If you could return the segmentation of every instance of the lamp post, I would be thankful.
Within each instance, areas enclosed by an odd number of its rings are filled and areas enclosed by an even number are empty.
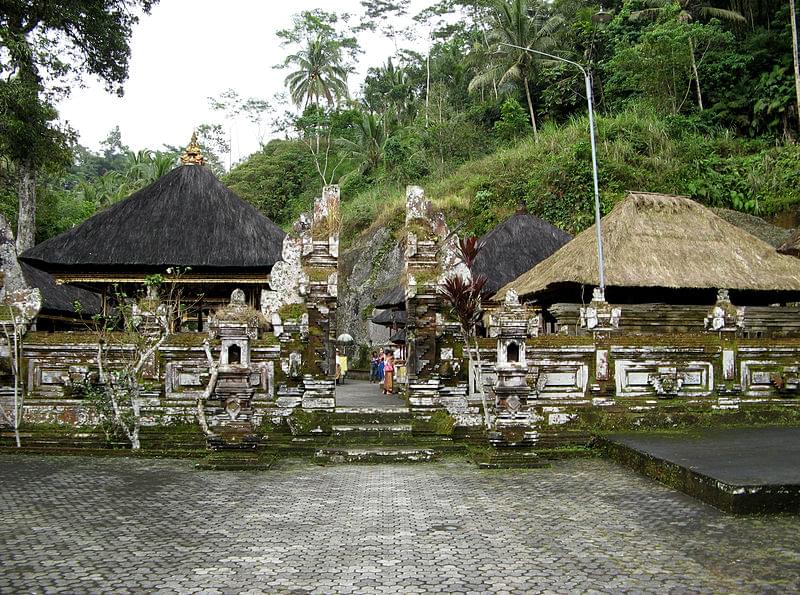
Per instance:
[[[605,300],[605,269],[602,233],[597,160],[596,142],[594,121],[592,84],[590,74],[583,66],[578,63],[555,55],[525,47],[507,43],[499,43],[502,45],[518,49],[570,64],[578,68],[584,76],[587,98],[591,146],[595,209],[595,222],[597,242],[599,285],[600,292],[603,300]],[[602,10],[591,18],[596,22],[606,22],[606,13]]]

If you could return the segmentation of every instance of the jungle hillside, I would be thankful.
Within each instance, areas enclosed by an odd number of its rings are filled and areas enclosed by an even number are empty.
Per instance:
[[[605,213],[629,190],[684,194],[706,205],[758,215],[785,227],[797,227],[800,207],[800,81],[795,0],[613,0],[606,4],[561,0],[442,0],[410,15],[409,0],[364,0],[356,18],[321,9],[297,14],[291,27],[276,32],[286,53],[263,58],[285,73],[285,87],[274,90],[280,100],[241,96],[234,88],[209,100],[220,120],[197,123],[197,132],[210,166],[230,188],[286,229],[327,183],[341,185],[345,245],[373,226],[398,227],[407,183],[424,186],[429,197],[468,233],[482,234],[524,204],[531,212],[574,234],[593,222],[592,176],[585,78],[575,61],[590,74],[596,119],[600,188]],[[47,14],[49,3],[11,1],[0,15],[0,211],[16,228],[23,248],[58,234],[159,178],[178,164],[181,147],[167,146],[131,151],[117,127],[110,131],[99,152],[83,147],[59,117],[56,99],[70,90],[58,81],[97,75],[119,93],[127,75],[128,43],[137,19],[134,8],[146,16],[154,1],[116,0],[111,8],[92,7]],[[263,132],[260,151],[233,163],[226,124],[232,115],[243,115]],[[370,60],[359,38],[368,29],[392,38],[397,52],[383,63],[370,64],[367,76],[356,90],[351,83],[356,64]],[[397,28],[402,17],[412,24]]]

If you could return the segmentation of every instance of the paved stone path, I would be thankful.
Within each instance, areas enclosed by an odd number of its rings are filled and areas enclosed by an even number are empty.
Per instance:
[[[336,406],[342,408],[373,408],[377,409],[400,408],[407,408],[407,404],[405,400],[397,395],[383,395],[379,384],[369,382],[360,380],[347,380],[345,384],[336,386]]]
[[[0,593],[22,592],[225,592],[343,593],[426,592],[796,592],[800,587],[800,516],[731,517],[604,460],[565,461],[545,470],[481,471],[458,462],[401,466],[348,466],[321,468],[297,463],[264,473],[195,472],[188,461],[65,458],[0,455]]]

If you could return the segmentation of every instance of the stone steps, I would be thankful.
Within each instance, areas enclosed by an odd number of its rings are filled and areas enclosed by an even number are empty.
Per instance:
[[[524,468],[547,468],[551,466],[550,462],[540,457],[538,453],[532,450],[522,449],[511,448],[507,449],[496,449],[479,456],[474,457],[474,461],[480,469],[501,469]]]
[[[337,408],[332,415],[333,420],[336,425],[399,424],[410,424],[413,419],[410,412],[406,409],[401,408],[393,409],[363,409]]]
[[[260,471],[267,470],[272,466],[273,458],[253,449],[228,449],[211,452],[194,466],[201,470],[228,471]]]
[[[358,447],[350,448],[324,448],[315,452],[314,459],[316,463],[324,465],[335,464],[371,464],[404,463],[418,463],[431,462],[438,458],[438,453],[432,449],[420,448],[376,447],[372,448]]]
[[[406,424],[397,424],[367,423],[369,424],[358,424],[336,425],[331,427],[331,436],[336,437],[399,437],[403,435],[410,435],[412,431],[412,426],[410,423]]]

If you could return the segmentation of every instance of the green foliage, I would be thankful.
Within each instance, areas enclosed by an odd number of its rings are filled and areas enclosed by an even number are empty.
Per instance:
[[[430,171],[420,138],[408,130],[401,130],[388,138],[384,144],[383,151],[384,162],[388,176],[399,183],[412,184],[427,176]]]
[[[764,214],[776,213],[800,202],[800,147],[739,138],[726,131],[685,116],[663,116],[641,108],[598,118],[600,186],[603,213],[608,212],[628,189],[688,195],[707,205],[729,207]],[[424,181],[426,192],[453,222],[466,221],[465,233],[482,234],[511,214],[519,202],[524,202],[531,212],[572,233],[580,231],[591,225],[594,219],[591,165],[587,118],[575,118],[565,126],[549,124],[543,127],[538,142],[529,137],[510,147],[465,164],[446,177]],[[352,198],[348,206],[354,212],[366,210],[377,218],[375,225],[397,225],[402,218],[403,194],[401,189],[386,184],[366,191]],[[351,237],[369,223],[345,216],[345,237]],[[374,205],[379,196],[382,209],[378,212]]]
[[[725,31],[717,24],[706,25],[686,22],[670,18],[649,27],[636,44],[620,48],[606,66],[608,95],[622,99],[646,98],[659,110],[665,113],[677,114],[685,109],[686,105],[694,99],[692,85],[697,84],[692,69],[692,58],[693,52],[699,69],[703,64],[703,58],[711,49],[728,48],[734,43],[733,34]]]
[[[349,54],[351,58],[358,52],[358,44],[356,38],[340,31],[339,16],[317,9],[312,11],[305,11],[295,16],[292,29],[281,30],[276,34],[283,40],[282,45],[300,45],[300,50],[286,57],[280,68],[296,68],[286,77],[285,82],[294,103],[298,106],[320,105],[320,100],[324,99],[331,107],[341,98],[347,96],[347,77],[350,71],[345,54]]]
[[[576,66],[500,44],[509,43],[562,56],[586,66],[593,76],[598,121],[602,201],[605,212],[629,189],[684,193],[710,205],[727,206],[754,213],[775,213],[798,203],[797,150],[791,143],[798,139],[788,8],[783,4],[710,4],[694,0],[614,0],[608,6],[614,18],[606,27],[592,22],[597,6],[558,0],[546,3],[529,0],[447,1],[428,7],[416,18],[418,35],[431,33],[432,46],[423,53],[407,45],[392,19],[408,10],[406,1],[368,1],[359,19],[318,9],[297,14],[291,26],[277,33],[287,48],[281,67],[290,68],[287,85],[302,113],[282,118],[287,140],[274,140],[234,168],[222,181],[277,223],[287,228],[301,211],[308,211],[322,184],[338,182],[342,186],[343,243],[372,225],[400,228],[405,184],[421,184],[454,221],[464,218],[467,232],[482,234],[524,202],[533,212],[570,231],[582,230],[593,221],[590,160],[583,75]],[[99,154],[73,145],[74,165],[66,176],[54,171],[39,178],[38,240],[69,228],[95,210],[114,203],[173,168],[177,153],[129,152],[118,130],[111,130]],[[19,132],[21,142],[0,144],[0,206],[0,211],[13,221],[16,215],[16,167],[10,157],[30,140],[55,149],[44,161],[65,163],[56,150],[69,131],[54,128],[55,112],[49,104],[17,100],[41,92],[17,79],[15,70],[0,80],[0,105],[14,117],[0,120],[8,139]],[[377,29],[392,38],[398,50],[388,61],[370,66],[356,102],[346,98],[346,80],[359,53],[358,32]],[[53,47],[45,47],[43,68],[60,82],[65,71],[96,72],[116,87],[126,64],[60,64]],[[244,100],[231,89],[211,103],[228,118],[241,113],[256,124],[269,105],[259,100]],[[132,21],[128,14],[115,16],[124,25],[89,53],[107,58],[125,44]],[[67,33],[67,46],[96,25],[88,21],[86,16],[68,8],[55,28],[75,18],[88,29]],[[201,131],[208,149],[217,142],[219,152],[230,138],[223,126],[210,125]],[[30,41],[6,36],[3,23],[0,32],[13,64],[20,64],[24,53],[13,53]],[[531,128],[531,110],[541,130],[539,142],[523,137]],[[127,2],[149,9],[150,2]],[[107,14],[100,21],[115,25]]]
[[[48,166],[57,170],[69,164],[71,157],[67,147],[73,133],[60,127],[56,122],[58,114],[52,104],[40,96],[44,94],[44,88],[37,82],[31,82],[19,77],[0,79],[0,155],[4,155],[14,162],[26,162],[36,169]]]
[[[304,304],[288,304],[281,307],[278,311],[278,313],[282,320],[294,320],[299,319],[308,312]]]
[[[517,138],[526,132],[529,124],[529,118],[525,111],[515,98],[507,98],[501,106],[501,116],[499,120],[495,122],[493,128],[498,137],[503,140],[508,141]]]
[[[272,140],[263,149],[232,169],[222,180],[238,195],[252,204],[268,217],[280,225],[289,225],[300,212],[309,209],[320,187],[312,156],[304,145],[298,141]]]

